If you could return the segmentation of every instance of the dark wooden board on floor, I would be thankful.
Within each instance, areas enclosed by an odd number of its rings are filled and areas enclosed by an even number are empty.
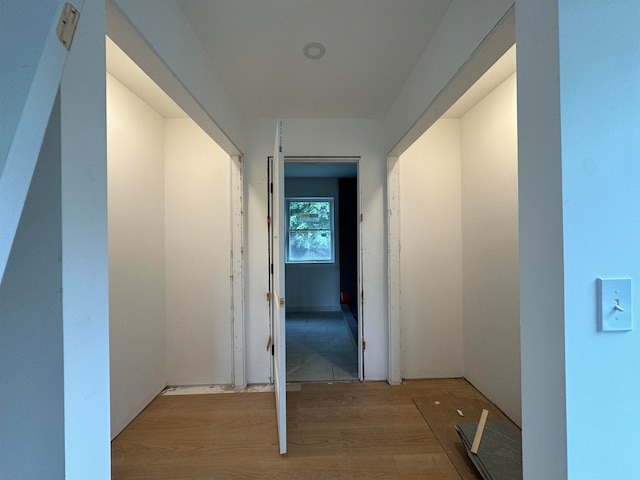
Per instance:
[[[478,422],[463,423],[456,426],[457,432],[466,448],[468,456],[472,461],[485,480],[522,480],[523,475],[522,468],[522,448],[520,432],[504,421],[490,421],[486,423],[476,454],[471,452],[478,427]]]
[[[414,402],[449,456],[463,480],[482,480],[482,477],[469,458],[465,448],[456,431],[456,424],[467,422],[478,422],[483,409],[489,410],[489,420],[502,420],[511,423],[514,429],[518,429],[495,405],[488,400],[467,382],[461,383],[456,382],[449,384],[450,380],[442,380],[438,389],[433,391],[414,395]],[[458,409],[463,412],[464,418],[457,413]]]

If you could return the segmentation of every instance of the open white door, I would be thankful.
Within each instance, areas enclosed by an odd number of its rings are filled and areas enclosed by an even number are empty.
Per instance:
[[[280,451],[283,455],[287,450],[286,427],[286,348],[285,315],[285,249],[284,181],[284,157],[282,143],[282,121],[278,120],[273,159],[271,164],[272,172],[271,180],[272,204],[272,224],[271,229],[272,251],[271,280],[272,292],[272,331],[274,359],[274,377]]]
[[[64,9],[64,0],[22,0],[19,6],[5,6],[0,17],[0,42],[3,46],[0,58],[0,91],[3,95],[0,104],[0,193],[0,283],[3,276],[46,129],[59,86],[65,62],[75,26],[84,0],[73,1],[76,6]],[[64,22],[60,20],[64,10],[66,16]]]

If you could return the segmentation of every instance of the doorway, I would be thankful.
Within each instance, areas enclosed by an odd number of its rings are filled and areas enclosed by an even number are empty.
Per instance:
[[[360,306],[358,300],[360,276],[358,193],[358,158],[285,158],[285,212],[286,234],[285,242],[286,258],[285,270],[287,307],[286,314],[287,381],[354,381],[362,379]]]

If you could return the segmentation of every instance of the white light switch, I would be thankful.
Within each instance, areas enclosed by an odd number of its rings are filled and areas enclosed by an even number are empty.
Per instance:
[[[631,278],[597,278],[598,308],[598,318],[599,330],[603,332],[630,331],[633,325],[632,318],[632,283]]]

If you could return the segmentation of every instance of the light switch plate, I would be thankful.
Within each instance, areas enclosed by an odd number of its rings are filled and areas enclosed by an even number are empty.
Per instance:
[[[604,332],[618,332],[631,331],[633,326],[632,315],[632,282],[631,278],[597,278],[598,314],[598,321],[599,331]]]

